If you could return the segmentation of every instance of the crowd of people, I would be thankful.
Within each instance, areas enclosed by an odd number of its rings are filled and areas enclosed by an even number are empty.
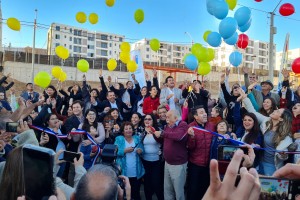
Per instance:
[[[15,168],[21,160],[20,149],[24,144],[31,144],[51,149],[56,152],[56,168],[55,172],[57,195],[51,199],[128,199],[139,200],[143,191],[146,200],[151,200],[154,194],[158,200],[231,199],[238,196],[242,199],[259,199],[260,191],[259,175],[272,176],[287,178],[300,179],[300,166],[298,167],[300,144],[300,85],[296,91],[291,90],[288,70],[282,70],[284,79],[278,92],[274,92],[273,82],[267,81],[258,82],[258,77],[243,67],[245,86],[235,83],[229,88],[230,70],[226,70],[220,78],[220,93],[218,99],[213,99],[204,82],[195,80],[176,87],[174,78],[169,76],[165,79],[165,83],[160,89],[157,72],[153,69],[153,79],[146,73],[146,86],[141,87],[134,74],[130,75],[132,79],[124,85],[120,83],[112,83],[110,75],[107,79],[107,86],[100,69],[99,74],[100,86],[92,89],[83,75],[83,81],[68,88],[55,87],[50,84],[41,94],[35,91],[32,83],[26,83],[26,90],[18,97],[12,83],[5,82],[10,74],[1,78],[0,85],[0,199],[24,199],[24,189],[14,186],[22,181],[14,172]],[[125,187],[118,187],[118,177],[111,167],[101,164],[101,152],[107,144],[114,144],[117,148],[115,163],[120,169],[120,177]],[[230,161],[218,161],[218,148],[223,145],[237,146],[244,143],[249,153],[237,150]],[[71,163],[62,161],[64,151],[80,153],[80,158]],[[7,132],[6,122],[18,122],[17,132]],[[237,188],[235,185],[237,174],[240,174],[241,180]]]

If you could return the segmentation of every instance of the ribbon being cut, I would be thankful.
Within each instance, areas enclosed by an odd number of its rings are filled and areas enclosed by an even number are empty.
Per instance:
[[[100,147],[89,133],[85,131],[80,129],[77,129],[70,132],[68,133],[71,135],[86,135],[88,139],[89,140],[91,141],[93,145],[97,147],[97,150],[96,155],[93,161],[92,165],[94,165],[101,152],[101,148]],[[49,134],[56,136],[57,138],[64,139],[68,138],[68,137],[67,133],[66,135],[56,133],[48,128],[38,127],[40,126],[29,125],[29,128],[43,132]]]
[[[229,138],[227,138],[223,135],[219,134],[215,132],[209,131],[208,130],[197,127],[193,127],[196,135],[198,133],[211,134],[215,136],[220,137],[231,142],[232,144],[236,146],[240,146],[247,145],[247,143],[243,142],[242,141]],[[263,148],[251,145],[255,150],[270,151],[278,153],[293,154],[300,154],[300,151],[281,151],[271,148]]]

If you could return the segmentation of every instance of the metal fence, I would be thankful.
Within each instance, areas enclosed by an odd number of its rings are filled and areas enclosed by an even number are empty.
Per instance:
[[[72,67],[76,67],[77,61],[83,58],[80,57],[70,57],[63,61],[58,56],[54,55],[35,54],[35,64],[56,65],[60,66],[62,65]],[[32,63],[32,54],[27,52],[5,51],[3,57],[3,61],[21,62],[28,63]],[[108,58],[84,58],[84,59],[88,61],[91,69],[100,69],[107,70],[107,64]],[[159,63],[160,68],[165,68],[166,70],[169,68],[186,69],[185,65],[178,63],[164,63]],[[126,65],[119,60],[117,60],[117,67],[115,71],[127,72]],[[269,74],[268,70],[259,69],[255,69],[255,74],[262,76],[266,76]],[[222,72],[224,69],[224,67],[212,66],[211,72]],[[154,66],[152,67],[158,66],[158,62],[144,62],[144,64]],[[241,69],[233,67],[231,71],[235,74],[242,73],[237,71]],[[274,76],[278,76],[278,71],[274,69]]]

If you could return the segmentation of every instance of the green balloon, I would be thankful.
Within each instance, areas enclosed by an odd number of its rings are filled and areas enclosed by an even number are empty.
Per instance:
[[[212,31],[208,30],[204,32],[203,37],[204,41],[207,42],[207,38],[208,36],[211,32]]]
[[[200,51],[202,47],[202,45],[198,43],[196,43],[192,45],[191,50],[192,54],[196,56],[198,58],[199,57],[201,52]]]
[[[158,39],[155,38],[150,41],[150,46],[153,51],[158,51],[160,47],[160,43]]]
[[[208,52],[207,48],[203,47],[202,47],[199,52],[199,56],[197,57],[199,62],[207,62]]]
[[[214,49],[210,48],[207,48],[207,55],[206,53],[207,57],[204,57],[206,58],[202,61],[205,62],[209,62],[213,60],[215,56],[215,52]]]
[[[89,69],[89,64],[85,59],[81,59],[77,62],[77,66],[78,70],[80,70],[82,72],[87,72]]]
[[[198,68],[198,74],[201,75],[206,75],[210,73],[211,69],[211,67],[209,63],[205,62],[200,62]]]
[[[35,84],[36,84],[41,87],[44,88],[48,87],[50,84],[51,80],[51,76],[48,72],[42,71],[41,71],[37,73],[34,79]]]
[[[135,12],[134,17],[135,21],[139,24],[143,22],[144,20],[144,11],[141,9],[137,9]]]

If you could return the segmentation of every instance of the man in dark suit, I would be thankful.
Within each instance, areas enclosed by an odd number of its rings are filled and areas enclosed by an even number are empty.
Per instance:
[[[131,109],[131,105],[130,107],[125,104],[122,100],[118,99],[116,99],[115,93],[113,91],[109,91],[106,96],[107,100],[103,101],[100,105],[100,110],[102,111],[106,108],[117,108],[120,112],[120,116],[121,120],[125,121],[129,120],[127,116],[127,113],[125,114],[123,109],[130,111]]]
[[[21,97],[23,97],[25,101],[29,100],[33,103],[34,103],[38,102],[39,98],[39,93],[34,91],[33,88],[33,84],[31,83],[27,83],[26,86],[27,91],[24,91],[21,95]]]
[[[83,113],[84,105],[82,101],[78,100],[77,100],[73,102],[72,107],[73,115],[68,118],[65,122],[63,126],[64,133],[68,134],[68,133],[72,131],[72,129],[78,129],[79,125],[84,122],[84,117]],[[68,151],[77,152],[78,150],[79,145],[81,141],[81,135],[72,135],[70,140],[68,140],[68,144],[66,146]],[[65,173],[68,173],[68,184],[71,186],[75,185],[74,184],[74,180],[75,172],[74,165],[73,165],[68,166],[67,164]]]

